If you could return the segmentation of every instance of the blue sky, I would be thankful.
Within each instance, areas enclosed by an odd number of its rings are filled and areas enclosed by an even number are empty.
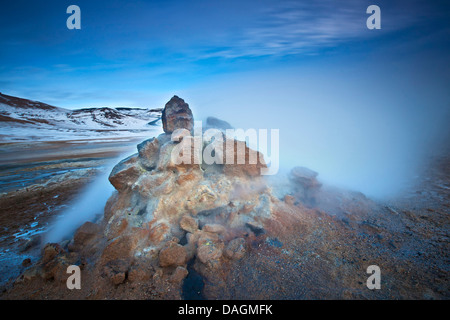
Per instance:
[[[281,148],[280,162],[286,167],[304,165],[318,171],[323,179],[375,195],[382,195],[397,189],[416,173],[415,169],[438,148],[438,138],[448,133],[450,102],[450,69],[449,65],[450,13],[448,1],[327,0],[313,1],[247,0],[133,1],[16,1],[2,3],[0,13],[0,92],[40,101],[66,108],[106,106],[161,107],[176,93],[191,105],[197,120],[212,115],[223,118],[237,127],[280,128]],[[366,7],[375,3],[381,8],[382,30],[368,30],[366,26]],[[76,3],[81,9],[81,30],[67,30],[66,25],[66,7]]]
[[[364,24],[367,18],[366,9],[373,1],[356,0],[338,1],[289,1],[267,0],[237,1],[200,0],[180,1],[167,0],[161,1],[20,1],[3,2],[0,13],[0,86],[5,93],[15,94],[69,108],[103,104],[139,106],[160,102],[173,92],[199,86],[221,77],[256,70],[269,70],[315,64],[319,66],[324,62],[338,58],[357,60],[375,50],[391,47],[394,55],[423,49],[431,32],[437,32],[436,39],[448,37],[448,7],[435,2],[431,5],[425,1],[377,1],[382,10],[382,30],[368,30]],[[71,4],[76,4],[81,8],[82,30],[67,30],[66,25],[66,8]],[[444,45],[435,39],[434,45]]]

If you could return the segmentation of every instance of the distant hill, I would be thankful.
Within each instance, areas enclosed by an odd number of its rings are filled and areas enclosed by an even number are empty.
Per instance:
[[[48,139],[52,140],[88,138],[100,136],[134,135],[143,134],[147,131],[159,130],[159,121],[162,109],[126,108],[127,107],[115,108],[106,107],[96,108],[86,108],[74,110],[65,109],[39,102],[7,95],[0,93],[0,140],[21,140]]]

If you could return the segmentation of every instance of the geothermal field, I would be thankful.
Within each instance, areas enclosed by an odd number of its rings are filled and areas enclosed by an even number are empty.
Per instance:
[[[319,173],[298,165],[285,174],[261,175],[261,171],[268,168],[263,154],[248,147],[245,141],[236,140],[228,135],[231,124],[210,116],[200,136],[190,135],[194,130],[194,115],[185,100],[175,96],[164,106],[158,127],[150,126],[147,133],[150,137],[107,137],[92,139],[4,143],[2,160],[1,235],[2,298],[9,299],[442,299],[448,298],[447,276],[448,268],[448,215],[450,195],[449,153],[435,158],[409,191],[385,201],[371,199],[360,192],[321,183]],[[382,267],[382,290],[368,290],[366,268],[373,265]],[[82,274],[82,287],[78,290],[67,290],[68,266],[78,266]],[[231,153],[233,162],[225,159]]]
[[[402,0],[315,0],[188,0],[40,1],[2,1],[0,17],[0,303],[36,317],[36,304],[49,304],[45,312],[61,316],[72,311],[92,315],[67,300],[108,300],[100,312],[135,311],[138,304],[144,307],[143,314],[188,317],[268,316],[282,318],[307,314],[305,306],[310,305],[314,315],[327,311],[336,314],[361,316],[382,311],[379,300],[415,300],[408,304],[398,303],[402,313],[421,308],[430,312],[450,296],[450,1]],[[359,314],[350,302],[318,302],[310,300],[371,300]],[[416,300],[442,300],[423,308]],[[54,312],[53,304],[67,305],[63,313]],[[140,300],[131,302],[113,302],[109,300]]]

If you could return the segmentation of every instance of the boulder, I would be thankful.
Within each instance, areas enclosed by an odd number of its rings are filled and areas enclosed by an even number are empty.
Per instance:
[[[295,167],[291,170],[289,178],[294,184],[297,190],[297,197],[302,201],[307,204],[315,204],[316,200],[316,196],[318,191],[322,185],[316,178],[318,173],[305,167]]]
[[[122,191],[132,186],[136,181],[139,177],[142,171],[138,162],[138,156],[139,155],[135,154],[123,160],[116,165],[113,169],[109,177],[110,182],[118,191]]]
[[[220,130],[233,129],[233,127],[227,122],[223,120],[213,117],[212,118],[211,116],[207,118],[206,123],[206,128],[215,128]]]
[[[171,133],[177,129],[186,129],[190,131],[192,130],[194,125],[194,121],[193,116],[188,104],[182,99],[175,95],[175,96],[171,98],[169,102],[167,102],[164,109],[163,108],[162,117],[163,129],[165,133]]]
[[[294,167],[291,171],[290,175],[290,179],[295,183],[299,184],[304,187],[307,188],[311,188],[321,186],[321,184],[317,181],[316,176],[317,178],[318,173],[305,167]]]

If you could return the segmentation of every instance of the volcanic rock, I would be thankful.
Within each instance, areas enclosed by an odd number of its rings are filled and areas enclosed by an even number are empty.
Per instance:
[[[175,95],[170,100],[165,106],[162,113],[162,117],[163,129],[165,133],[171,133],[177,129],[186,129],[190,131],[193,129],[194,119],[191,111],[188,104],[182,99]]]
[[[123,260],[120,259],[109,262],[104,268],[104,272],[105,276],[109,278],[114,285],[118,285],[124,282],[126,278],[128,271],[128,263]]]
[[[318,190],[321,188],[322,184],[316,179],[318,173],[305,167],[294,167],[291,171],[290,175],[290,179],[293,183],[295,185],[297,198],[303,202],[309,204],[315,204]]]
[[[169,281],[173,283],[179,283],[184,280],[184,279],[188,274],[189,273],[186,268],[179,266],[175,269],[175,270],[173,274],[170,276]]]
[[[220,234],[225,232],[226,230],[224,226],[217,224],[206,224],[202,229],[203,231]]]
[[[186,215],[185,217],[184,215],[180,221],[180,227],[184,230],[188,232],[193,233],[198,230],[198,223],[195,219],[190,216]]]
[[[159,140],[156,138],[151,138],[151,139],[144,141],[141,143],[137,145],[138,152],[139,156],[139,159],[143,167],[147,169],[153,169],[156,165],[158,160],[159,150]]]
[[[138,164],[139,159],[137,155],[133,155],[125,159],[120,162],[114,167],[109,177],[109,180],[114,187],[118,190],[123,190],[131,186],[139,177],[142,172],[142,170]]]
[[[27,258],[22,261],[22,265],[23,267],[27,267],[31,265],[31,259],[29,258]]]
[[[42,259],[43,263],[46,263],[50,261],[54,258],[59,254],[64,251],[59,244],[55,243],[50,243],[46,245],[43,250],[43,255]]]
[[[173,266],[180,266],[185,264],[186,262],[186,251],[184,247],[178,244],[172,244],[167,247],[161,250],[159,256],[159,260],[160,266],[164,267]]]
[[[224,255],[229,258],[235,260],[241,259],[245,254],[245,239],[241,238],[237,238],[232,240],[231,240],[226,247],[224,251]]]
[[[84,223],[76,232],[74,236],[74,244],[77,245],[83,246],[85,245],[95,237],[98,235],[101,229],[99,225],[88,221],[88,222]]]
[[[318,173],[305,167],[294,167],[291,171],[291,180],[305,187],[306,188],[311,188],[320,185],[316,178],[318,174]]]
[[[213,239],[215,238],[205,237],[200,239],[199,239],[198,243],[197,254],[198,259],[203,263],[210,267],[213,267],[217,265],[217,261],[221,258],[224,245],[223,242]]]
[[[231,129],[233,129],[233,127],[227,122],[223,120],[211,116],[207,118],[206,123],[206,127],[209,128],[214,128],[222,130]]]

